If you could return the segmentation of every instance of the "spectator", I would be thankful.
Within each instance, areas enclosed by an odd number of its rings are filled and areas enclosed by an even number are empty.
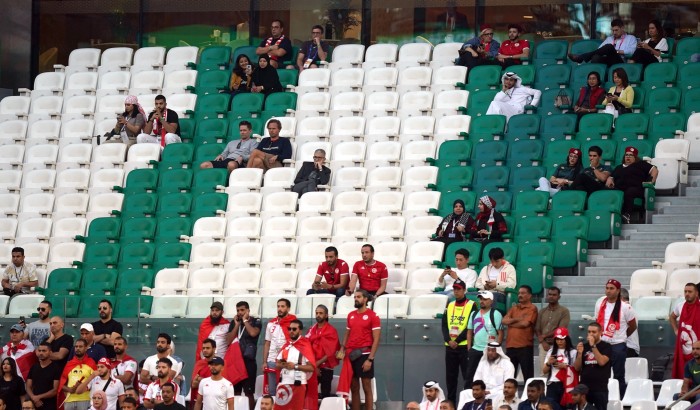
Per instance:
[[[50,318],[52,311],[52,302],[45,300],[41,302],[37,308],[38,320],[28,324],[24,331],[25,331],[25,335],[35,347],[50,336]]]
[[[522,59],[526,59],[529,57],[530,45],[528,40],[518,38],[522,31],[522,27],[516,24],[510,24],[508,27],[508,39],[501,44],[496,59],[504,69],[512,65],[517,65],[522,64]]]
[[[505,115],[507,121],[514,115],[523,113],[526,105],[538,106],[542,91],[522,85],[522,80],[516,73],[508,71],[501,76],[503,85],[502,90],[498,92],[490,104],[486,113],[488,115]]]
[[[114,345],[115,357],[112,361],[112,371],[111,373],[113,378],[120,380],[125,387],[132,386],[134,385],[135,377],[138,373],[138,363],[130,356],[126,353],[128,346],[127,341],[123,336],[114,338]]]
[[[25,380],[31,367],[36,362],[36,358],[34,353],[35,347],[29,340],[24,337],[24,330],[20,324],[15,324],[11,326],[9,333],[10,333],[9,341],[6,345],[2,347],[0,359],[11,358],[15,361],[20,375]]]
[[[170,354],[170,348],[172,340],[168,334],[164,333],[160,333],[157,337],[156,344],[156,354],[146,358],[141,369],[140,379],[142,383],[149,384],[159,378],[158,374],[159,370],[159,364],[162,359],[168,359],[168,371],[171,372],[167,375],[169,379],[173,379],[181,373],[182,365],[175,360]]]
[[[229,330],[229,320],[223,317],[224,311],[224,305],[220,302],[215,300],[210,307],[210,315],[202,320],[200,325],[198,335],[198,344],[196,352],[196,360],[202,357],[200,353],[201,347],[201,343],[208,338],[215,341],[215,349],[214,356],[225,357],[228,346],[225,342],[227,334]]]
[[[494,198],[485,195],[480,198],[478,206],[479,212],[476,217],[476,220],[470,231],[470,240],[480,242],[484,245],[489,242],[500,242],[503,234],[507,232],[507,226],[502,214],[495,209],[497,204]]]
[[[622,20],[618,19],[614,19],[611,23],[612,35],[607,37],[596,50],[590,52],[577,55],[573,54],[568,55],[571,60],[578,63],[586,62],[599,63],[605,64],[609,67],[615,64],[621,64],[625,62],[624,59],[625,55],[632,55],[636,48],[637,40],[635,36],[625,33]]]
[[[278,378],[277,373],[269,370],[276,368],[276,360],[277,356],[290,337],[288,328],[291,322],[296,320],[296,316],[289,313],[291,306],[291,302],[287,299],[282,298],[277,301],[277,317],[269,321],[266,327],[265,338],[263,349],[263,373],[267,378],[269,392],[276,394]]]
[[[234,96],[238,94],[250,92],[252,73],[253,72],[251,62],[248,56],[244,54],[240,54],[236,59],[233,69],[229,87],[232,95]]]
[[[444,217],[436,230],[435,237],[431,240],[443,242],[445,251],[449,245],[454,242],[461,242],[465,240],[469,233],[473,229],[475,222],[469,213],[465,211],[465,205],[464,201],[460,199],[456,199],[453,204],[453,212]]]
[[[588,74],[587,81],[587,85],[581,87],[577,102],[574,107],[574,111],[577,115],[577,127],[581,119],[584,115],[597,112],[597,106],[601,103],[605,96],[605,91],[602,86],[600,75],[597,71],[592,71]]]
[[[625,343],[627,348],[626,355],[628,358],[633,357],[639,357],[640,349],[639,334],[637,329],[627,338]],[[629,293],[626,288],[620,288],[620,295],[622,302],[630,304]]]
[[[567,328],[561,327],[554,332],[554,343],[547,353],[544,359],[545,363],[542,368],[542,373],[547,379],[546,397],[557,403],[561,403],[564,396],[570,369],[573,369],[577,353],[573,345]]]
[[[412,402],[408,402],[406,406],[406,410],[420,410],[420,405],[419,403],[415,401],[410,401]]]
[[[269,57],[263,55],[259,57],[258,64],[253,71],[251,79],[251,91],[255,93],[262,93],[266,95],[277,92],[283,92],[284,90],[280,82],[278,73],[277,73],[276,68],[271,62]]]
[[[34,293],[30,288],[38,285],[38,279],[36,273],[36,265],[25,261],[25,253],[23,247],[14,247],[11,251],[12,262],[4,269],[1,283],[2,285],[4,294],[11,297],[17,294],[21,294]]]
[[[214,358],[217,344],[213,339],[207,338],[202,341],[201,344],[200,354],[195,363],[192,375],[191,387],[190,394],[192,402],[196,402],[199,396],[199,386],[201,381],[206,378],[211,376],[209,362]]]
[[[331,174],[331,170],[327,167],[323,165],[325,160],[326,152],[322,149],[317,149],[313,155],[313,162],[305,161],[296,176],[292,190],[294,192],[301,196],[305,193],[318,191],[318,185],[325,185],[329,183]]]
[[[8,357],[3,359],[1,365],[2,377],[0,377],[0,397],[4,397],[7,410],[8,409],[17,409],[21,407],[21,403],[26,393],[24,379],[19,375],[18,371],[17,364],[13,358]]]
[[[166,394],[170,396],[169,391],[165,394],[163,394],[167,384],[169,389],[172,386],[173,393],[172,398],[176,397],[179,393],[179,386],[174,382],[170,376],[174,372],[172,369],[173,361],[164,357],[157,360],[157,376],[154,381],[149,384],[144,399],[144,407],[151,409],[159,404],[165,402],[167,406],[169,404],[166,400]]]
[[[121,407],[122,405],[121,410],[139,410],[139,407],[144,407],[138,404],[140,403],[135,399],[132,397],[128,396],[126,396],[122,402]],[[133,392],[133,388],[132,386],[132,390]]]
[[[697,341],[692,344],[692,359],[685,364],[684,369],[683,383],[680,392],[672,397],[676,400],[696,387],[700,384],[700,341]],[[688,401],[694,402],[700,399],[700,394],[696,394],[694,398]]]
[[[308,383],[315,378],[316,367],[314,351],[308,339],[302,336],[303,326],[301,320],[295,319],[289,323],[289,339],[279,352],[276,358],[276,366],[280,374],[280,380],[277,389],[277,396],[280,400],[280,408],[293,410],[306,408],[305,399],[309,396],[315,396],[316,400],[312,400],[314,407],[318,402],[318,392],[312,390]],[[317,384],[311,384],[317,389]]]
[[[36,407],[30,398],[25,398],[23,402],[22,400],[22,405],[21,409],[24,410],[36,410]]]
[[[534,353],[533,349],[534,329],[537,318],[538,311],[536,306],[532,304],[532,290],[530,286],[526,285],[521,285],[518,290],[518,303],[512,306],[501,323],[509,328],[506,334],[506,342],[507,354],[515,369],[516,375],[519,367],[520,367],[525,380],[534,377],[533,359]]]
[[[608,397],[608,380],[611,374],[611,366],[612,346],[601,339],[602,332],[602,328],[600,324],[596,322],[591,322],[588,326],[586,343],[579,342],[577,346],[577,355],[575,363],[575,368],[579,373],[581,382],[590,388],[587,394],[587,401],[592,403],[599,409],[607,409]]]
[[[564,163],[559,165],[552,176],[548,180],[542,176],[539,180],[539,191],[549,192],[550,196],[553,196],[561,190],[568,190],[575,179],[582,171],[581,151],[577,148],[571,148]]]
[[[256,50],[256,55],[268,57],[271,66],[276,69],[286,59],[292,55],[292,43],[284,34],[284,23],[280,20],[277,19],[272,21],[271,26],[271,36],[261,42],[259,46]]]
[[[450,400],[443,400],[440,404],[439,410],[455,410],[455,403]],[[407,409],[405,410],[412,410],[407,407]]]
[[[545,358],[546,354],[554,344],[554,336],[557,328],[568,328],[570,321],[570,314],[569,309],[558,303],[561,296],[561,290],[554,286],[546,290],[546,299],[547,305],[539,311],[535,328],[535,333],[539,342],[538,369],[542,369],[545,364]]]
[[[468,332],[468,323],[473,311],[475,311],[475,303],[465,298],[466,284],[458,277],[452,285],[455,300],[448,303],[442,318],[442,331],[445,347],[445,360],[446,378],[447,398],[454,403],[458,398],[458,382],[460,371],[464,380],[467,380],[468,361],[469,357]]]
[[[124,404],[130,399],[134,401],[135,407],[136,408],[132,410],[145,410],[144,404],[140,404],[139,392],[132,386],[127,386],[125,389],[125,397],[123,405]]]
[[[634,100],[634,92],[633,87],[630,86],[626,72],[623,68],[619,67],[613,70],[613,81],[615,85],[610,88],[602,104],[606,106],[605,112],[611,114],[616,118],[621,114],[627,113],[631,112],[631,108]]]
[[[489,342],[493,342],[502,343],[503,335],[501,324],[502,318],[502,314],[492,307],[493,301],[493,293],[489,291],[483,291],[478,293],[479,305],[479,310],[471,314],[468,319],[467,329],[468,329],[467,337],[469,349],[468,358],[468,368],[466,378],[466,385],[471,385],[475,373],[484,351]]]
[[[589,162],[589,166],[583,169],[579,175],[575,177],[573,182],[570,186],[570,189],[577,190],[586,191],[589,195],[594,192],[605,188],[605,183],[612,171],[610,166],[601,164],[601,159],[603,152],[600,146],[590,146],[588,152]]]
[[[86,354],[87,348],[87,342],[83,339],[77,339],[74,345],[74,356],[64,367],[59,384],[59,392],[58,403],[64,403],[64,410],[82,410],[89,406],[90,400],[90,396],[89,392],[77,393],[77,389],[83,380],[87,379],[96,369],[96,363]]]
[[[272,168],[282,167],[285,159],[291,159],[292,153],[292,147],[288,138],[280,137],[279,134],[281,130],[281,122],[276,119],[270,119],[267,124],[267,129],[270,136],[262,139],[250,155],[247,165],[248,168],[261,168],[264,172]]]
[[[223,152],[212,161],[205,161],[200,164],[200,169],[217,168],[226,168],[229,173],[238,168],[245,168],[253,151],[254,151],[258,144],[256,140],[251,138],[252,132],[252,124],[248,121],[244,120],[239,123],[240,140],[231,140],[225,147]]]
[[[328,43],[321,40],[325,29],[320,25],[313,25],[311,33],[311,39],[302,43],[297,56],[296,65],[300,74],[304,69],[313,68],[318,68],[321,61],[327,61],[328,54],[330,47]]]
[[[635,200],[641,199],[643,203],[644,195],[644,188],[643,183],[648,182],[654,184],[658,176],[658,169],[653,165],[648,162],[643,160],[638,157],[638,149],[629,145],[625,150],[622,164],[617,166],[605,183],[608,188],[620,190],[624,192],[622,211],[622,218],[625,223],[630,223],[632,214],[636,212],[643,211],[643,206],[635,205]]]
[[[92,396],[97,392],[105,392],[107,404],[106,409],[111,410],[115,410],[119,409],[119,405],[125,397],[124,384],[119,380],[111,377],[111,364],[110,360],[106,358],[101,358],[97,364],[97,371],[94,372],[79,385],[76,392],[79,394],[89,390]]]
[[[424,410],[437,409],[442,401],[445,400],[445,395],[442,389],[438,383],[434,381],[427,381],[422,387],[423,398],[419,406],[419,410]]]
[[[112,131],[105,135],[105,141],[102,143],[123,143],[127,144],[127,148],[136,143],[138,135],[141,133],[146,121],[146,117],[145,112],[139,103],[137,96],[130,95],[125,98],[125,111],[117,116],[117,121]]]
[[[178,392],[176,384],[171,382],[167,382],[162,385],[161,392],[161,397],[162,401],[155,405],[154,408],[158,410],[185,410],[184,406],[175,400]]]
[[[64,333],[64,323],[63,319],[57,316],[53,316],[50,321],[50,329],[51,335],[45,340],[51,344],[51,350],[50,359],[55,363],[57,367],[63,370],[68,360],[68,356],[73,348],[73,337]]]
[[[155,98],[155,108],[149,115],[147,120],[143,127],[143,133],[139,134],[136,139],[136,143],[156,143],[161,145],[161,147],[173,143],[180,143],[181,139],[179,135],[179,121],[178,114],[174,111],[167,108],[166,97],[158,94]]]
[[[504,353],[500,344],[495,342],[489,342],[487,346],[486,353],[481,357],[474,376],[475,380],[481,380],[485,382],[487,396],[492,399],[503,395],[504,384],[506,380],[512,379],[515,375],[516,371],[513,364],[507,355]]]
[[[493,28],[489,25],[482,25],[479,37],[475,37],[464,43],[459,51],[459,59],[457,63],[459,65],[465,66],[470,69],[479,65],[486,65],[495,64],[494,59],[498,54],[500,44],[493,38],[494,34]]]
[[[274,397],[268,394],[264,394],[260,399],[260,410],[273,410],[274,406]]]
[[[316,367],[318,371],[318,379],[321,387],[320,391],[321,393],[320,398],[333,397],[331,393],[331,387],[333,379],[333,370],[339,363],[334,354],[340,349],[339,340],[337,330],[328,322],[329,314],[328,307],[321,304],[316,307],[315,311],[316,323],[310,328],[305,337],[309,340],[315,355]]]
[[[476,288],[482,291],[487,291],[496,292],[492,295],[496,297],[496,302],[505,303],[506,299],[505,292],[507,288],[515,288],[517,281],[515,268],[509,262],[504,259],[504,253],[502,248],[494,247],[489,250],[489,256],[490,263],[483,267],[476,281]]]
[[[486,400],[486,386],[484,382],[480,380],[476,380],[471,383],[473,400],[469,402],[465,403],[461,410],[481,410],[487,408],[490,404],[490,400]]]
[[[693,351],[692,344],[698,340],[694,329],[700,329],[700,305],[698,288],[695,283],[689,282],[684,286],[684,300],[675,306],[669,316],[669,321],[676,337],[674,345],[674,357],[672,377],[678,379],[683,378],[684,365],[693,358],[692,354]]]
[[[346,292],[348,296],[354,292],[359,280],[359,288],[376,297],[386,293],[386,288],[388,280],[388,273],[387,266],[383,263],[374,259],[374,247],[369,244],[364,244],[361,249],[362,260],[355,263],[353,267],[349,286]]]
[[[645,68],[650,64],[662,61],[661,55],[669,51],[669,46],[664,34],[664,30],[659,20],[652,20],[648,26],[648,32],[649,38],[643,41],[638,40],[636,49],[627,63],[641,63]]]
[[[102,358],[106,357],[106,352],[104,347],[98,344],[94,340],[94,329],[90,323],[83,323],[80,328],[80,332],[81,338],[87,342],[87,347],[86,354],[96,363]],[[70,360],[73,357],[74,353],[73,351],[69,357]]]
[[[454,270],[449,266],[445,267],[438,280],[437,287],[444,289],[435,293],[447,294],[450,299],[453,299],[453,285],[457,280],[461,280],[463,282],[464,290],[475,286],[477,274],[474,270],[468,267],[470,254],[467,249],[461,248],[455,251],[455,264],[456,266]]]
[[[571,394],[572,404],[569,408],[571,410],[597,410],[597,407],[592,403],[588,403],[586,397],[590,389],[584,384],[579,384],[573,388],[570,393]]]
[[[56,364],[51,361],[50,357],[51,347],[49,343],[44,341],[35,350],[38,362],[32,366],[26,379],[26,388],[27,394],[36,407],[42,410],[55,410],[57,405],[56,398],[60,378],[62,370]]]
[[[348,265],[345,261],[338,258],[338,252],[337,248],[330,246],[325,249],[325,262],[320,263],[311,289],[307,290],[307,295],[316,294],[333,294],[338,298],[345,295],[349,280],[349,269]]]
[[[106,393],[102,391],[98,391],[93,393],[91,398],[92,400],[90,405],[89,410],[108,410],[108,399]]]
[[[262,321],[258,318],[251,316],[248,302],[244,301],[239,301],[236,305],[236,314],[229,326],[229,331],[226,337],[226,344],[229,345],[237,338],[240,347],[248,377],[234,385],[234,391],[237,395],[242,394],[246,395],[249,399],[249,404],[250,408],[254,407],[254,398],[256,374],[258,368],[256,360],[257,354],[257,345],[262,326]]]
[[[109,300],[105,299],[100,301],[98,308],[100,320],[92,323],[92,326],[94,330],[94,338],[96,342],[103,346],[106,351],[107,357],[111,359],[115,357],[114,344],[114,340],[122,335],[123,331],[123,327],[121,323],[113,319],[113,308],[112,304]]]
[[[540,409],[539,405],[547,401],[544,395],[545,386],[543,380],[535,379],[530,382],[526,387],[526,392],[527,400],[521,402],[518,406],[518,410],[530,410],[534,408],[538,410],[543,410],[545,409]],[[554,410],[551,407],[547,410]]]
[[[200,381],[200,392],[194,405],[194,410],[213,410],[217,409],[221,410],[225,409],[234,410],[234,388],[230,381],[224,378],[222,373],[224,368],[224,361],[221,357],[215,356],[209,360],[209,365],[211,376]]]
[[[517,395],[518,391],[518,383],[514,378],[510,378],[505,381],[503,385],[503,394],[493,399],[493,409],[500,409],[505,406],[508,407],[508,410],[516,409],[519,403],[520,403],[520,399]]]

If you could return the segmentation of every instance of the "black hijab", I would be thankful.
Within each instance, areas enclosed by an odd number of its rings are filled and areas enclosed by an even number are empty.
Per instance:
[[[266,94],[283,91],[283,89],[276,69],[270,65],[270,60],[268,56],[264,55],[259,57],[259,61],[264,59],[267,63],[266,68],[261,68],[259,64],[255,67],[252,76],[252,81],[255,86],[263,86],[265,95]]]

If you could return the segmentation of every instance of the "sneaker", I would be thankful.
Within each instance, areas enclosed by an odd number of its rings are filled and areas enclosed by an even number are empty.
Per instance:
[[[582,63],[583,61],[583,60],[580,56],[575,54],[569,53],[568,56],[568,58],[577,63]]]
[[[628,224],[630,224],[631,218],[630,214],[628,213],[623,213],[622,215],[621,213],[622,220],[623,218],[623,223]]]

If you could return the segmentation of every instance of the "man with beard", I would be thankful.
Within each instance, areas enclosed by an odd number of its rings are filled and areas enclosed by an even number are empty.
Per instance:
[[[265,394],[267,395],[263,395],[260,399],[260,410],[273,410],[274,406],[274,399],[271,395]]]
[[[112,377],[121,381],[125,387],[129,386],[133,386],[134,381],[134,377],[138,372],[138,364],[134,358],[126,354],[128,343],[126,339],[120,336],[114,339],[113,342],[115,357],[112,361]]]
[[[684,368],[684,372],[683,383],[679,394],[674,395],[673,399],[676,400],[696,387],[700,384],[700,361],[700,342],[697,341],[692,344],[692,359],[687,362]],[[689,397],[690,401],[694,402],[700,399],[700,394],[696,394],[695,398]]]
[[[223,377],[222,373],[224,366],[224,361],[221,357],[215,356],[208,361],[211,376],[203,379],[199,384],[199,394],[194,405],[194,410],[234,410],[234,389],[232,384]]]
[[[654,184],[658,176],[658,169],[650,163],[638,157],[639,150],[631,145],[625,148],[622,164],[616,167],[606,182],[606,186],[611,189],[616,189],[624,192],[622,211],[622,218],[626,223],[630,223],[632,212],[643,210],[643,207],[635,205],[635,199],[644,199],[644,188],[643,183],[648,182]]]
[[[491,398],[503,395],[504,385],[506,380],[511,379],[516,376],[514,366],[509,358],[503,351],[501,345],[495,342],[491,342],[487,344],[486,354],[482,356],[474,376],[474,380],[482,380],[486,386],[486,394]]]
[[[536,306],[532,304],[532,290],[530,286],[526,285],[521,285],[518,290],[518,303],[510,308],[507,314],[502,320],[502,324],[507,326],[506,342],[507,354],[514,367],[514,374],[517,374],[519,366],[522,370],[523,376],[525,380],[534,377],[533,350],[534,329],[537,318],[538,311]],[[515,377],[512,375],[505,378]]]
[[[171,338],[167,333],[162,333],[158,335],[156,343],[156,354],[146,358],[142,367],[140,378],[142,383],[149,384],[157,379],[158,369],[158,362],[162,359],[168,358],[169,362],[169,378],[173,378],[180,374],[182,366],[182,364],[177,362],[169,355],[171,342]]]
[[[419,407],[420,410],[434,410],[439,408],[441,401],[445,399],[445,395],[438,382],[433,381],[429,381],[424,384],[422,389],[423,391],[423,399],[420,404]]]
[[[518,384],[515,379],[511,378],[506,380],[503,384],[503,388],[502,395],[498,396],[493,399],[493,409],[499,408],[502,406],[507,406],[515,410],[520,402],[520,398],[517,396],[518,390]]]
[[[120,380],[111,377],[111,364],[110,359],[102,358],[97,362],[97,371],[94,372],[79,385],[76,391],[79,394],[89,390],[91,395],[98,391],[102,391],[106,394],[107,400],[107,410],[118,410],[120,404],[125,396],[124,386]]]
[[[611,361],[610,359],[613,354],[613,350],[610,344],[601,339],[602,333],[602,326],[597,322],[591,322],[588,326],[586,343],[579,342],[577,346],[577,357],[575,363],[575,369],[579,372],[580,378],[580,383],[584,384],[590,388],[587,394],[587,401],[592,403],[599,409],[607,409],[608,397],[608,382],[611,372]]]
[[[501,91],[498,92],[489,106],[486,113],[488,115],[505,115],[507,122],[513,115],[522,114],[526,105],[538,105],[542,91],[522,85],[522,79],[515,73],[510,71],[503,74],[501,78],[503,85]]]
[[[516,24],[510,24],[508,27],[508,39],[501,44],[496,59],[504,69],[512,65],[517,65],[522,63],[521,59],[527,59],[529,55],[530,47],[528,40],[518,38],[522,30],[520,26]]]
[[[192,374],[191,391],[191,401],[196,401],[199,395],[198,391],[200,383],[203,379],[211,376],[210,368],[209,364],[210,360],[214,358],[216,349],[216,342],[211,339],[205,339],[201,345],[201,354],[202,358],[195,362],[194,369]]]
[[[315,377],[314,373],[316,369],[315,356],[309,340],[302,336],[303,326],[301,321],[294,319],[289,323],[289,340],[281,349],[276,358],[276,366],[280,371],[280,382],[278,386],[276,408],[284,410],[299,410],[306,409],[315,410],[318,404],[317,397],[317,392],[308,392],[307,388],[310,379]],[[308,394],[312,399],[305,403]]]
[[[115,357],[115,352],[113,347],[115,339],[123,334],[123,327],[121,323],[112,318],[113,308],[112,303],[107,299],[100,301],[98,308],[100,320],[92,323],[94,330],[94,341],[102,345],[105,349],[107,355],[106,357],[111,359]]]
[[[83,339],[78,339],[74,345],[74,357],[68,362],[63,370],[59,384],[59,392],[58,403],[64,403],[63,408],[66,410],[83,410],[89,407],[90,399],[90,393],[86,391],[78,394],[77,389],[81,383],[89,377],[96,369],[96,363],[86,354],[87,348],[87,342]]]
[[[60,369],[64,369],[68,360],[68,356],[73,346],[73,337],[64,333],[64,323],[63,319],[57,316],[55,316],[50,319],[50,336],[45,340],[51,344],[51,351],[50,358]]]
[[[34,353],[35,348],[30,341],[24,338],[25,334],[22,325],[18,324],[13,324],[10,329],[10,340],[6,345],[2,347],[2,352],[0,356],[0,360],[3,360],[8,357],[13,358],[16,363],[18,372],[24,380],[25,380],[31,367],[36,361],[36,357]]]
[[[325,262],[320,263],[311,289],[307,290],[307,295],[312,294],[333,294],[338,298],[345,294],[349,279],[349,265],[343,260],[338,258],[338,252],[337,248],[330,246],[325,249]]]
[[[223,303],[216,301],[210,306],[210,314],[208,317],[204,318],[199,328],[198,341],[195,360],[202,358],[201,354],[202,342],[206,339],[211,339],[215,341],[215,355],[223,358],[226,354],[229,345],[225,343],[229,325],[229,321],[223,317],[224,310]]]
[[[101,359],[107,356],[105,348],[101,345],[96,343],[94,340],[94,330],[93,326],[89,323],[83,323],[80,328],[80,332],[81,338],[87,341],[88,345],[86,354],[91,358],[97,363]],[[73,357],[73,353],[70,354],[69,359]]]
[[[42,342],[35,350],[38,361],[30,370],[26,382],[26,390],[29,397],[37,409],[42,410],[52,410],[56,409],[56,399],[61,371],[50,359],[50,344],[47,342]]]
[[[257,367],[256,357],[257,355],[257,345],[262,326],[262,321],[258,318],[250,316],[250,310],[249,305],[246,301],[241,301],[236,304],[236,315],[233,320],[229,325],[229,330],[226,336],[226,344],[230,346],[237,338],[239,344],[245,366],[247,373],[247,378],[234,385],[234,391],[237,395],[242,393],[249,398],[249,408],[253,408],[255,404],[254,396]]]
[[[360,384],[365,394],[366,410],[372,409],[373,401],[372,379],[374,375],[374,362],[381,336],[381,326],[379,317],[367,306],[371,296],[367,291],[360,289],[355,292],[354,297],[356,310],[348,314],[346,330],[337,358],[344,361],[337,390],[338,394],[346,396],[352,393],[352,410],[360,410]]]
[[[328,308],[324,305],[318,305],[315,310],[316,322],[307,332],[306,337],[310,342],[315,355],[316,364],[318,379],[321,386],[321,393],[320,398],[331,397],[331,386],[333,378],[333,370],[338,364],[335,354],[340,348],[339,340],[337,331],[328,321]]]
[[[692,346],[698,339],[698,333],[700,330],[700,305],[698,288],[696,284],[688,282],[684,288],[684,301],[677,304],[669,316],[669,321],[676,337],[674,353],[674,359],[672,377],[678,379],[683,378],[683,370],[686,363],[693,358],[692,353]]]
[[[163,388],[165,387],[165,384],[169,383],[173,385],[173,397],[177,397],[179,390],[178,386],[173,383],[171,375],[173,372],[172,368],[173,362],[170,358],[159,358],[157,362],[157,377],[153,382],[149,384],[144,397],[144,407],[151,409],[157,405],[164,402]]]
[[[176,402],[175,400],[177,389],[176,385],[171,382],[167,382],[163,384],[161,391],[162,401],[155,405],[155,410],[185,410],[184,406]]]
[[[50,318],[52,311],[52,302],[45,300],[39,303],[37,310],[38,314],[38,320],[28,324],[25,329],[26,338],[35,346],[39,346],[41,342],[48,338],[50,334]]]
[[[526,410],[537,409],[539,410],[539,406],[545,402],[549,403],[549,400],[545,398],[544,394],[545,390],[545,386],[542,380],[537,379],[531,381],[526,387],[526,392],[527,400],[521,402],[518,406],[518,410]],[[552,410],[552,408],[548,409]]]
[[[278,372],[274,370],[276,367],[276,358],[282,347],[289,339],[289,332],[288,327],[291,322],[296,319],[295,315],[289,314],[291,304],[289,300],[282,298],[277,301],[277,310],[278,316],[268,322],[265,334],[265,340],[263,348],[263,374],[265,374],[267,379],[268,391],[272,395],[276,394],[277,384],[277,376]]]
[[[539,310],[535,327],[535,333],[538,339],[539,345],[538,369],[544,368],[544,359],[547,352],[554,342],[554,333],[557,328],[568,328],[570,320],[570,313],[568,309],[560,304],[561,290],[557,287],[552,286],[546,292],[546,298],[548,305]]]
[[[386,293],[386,288],[388,281],[388,272],[387,267],[384,263],[374,259],[375,248],[370,244],[364,244],[361,248],[361,254],[362,260],[355,263],[353,266],[349,285],[346,291],[346,295],[351,295],[355,290],[359,281],[359,288],[366,291],[370,295],[376,297]]]

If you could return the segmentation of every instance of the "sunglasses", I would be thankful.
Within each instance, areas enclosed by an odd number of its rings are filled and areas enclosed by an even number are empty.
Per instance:
[[[101,311],[107,311],[108,309],[108,307],[99,307],[98,310]]]
[[[38,307],[37,310],[38,312],[42,312],[47,310],[46,308]]]
[[[298,328],[292,327],[288,327],[287,330],[290,331],[297,331],[300,329]]]

